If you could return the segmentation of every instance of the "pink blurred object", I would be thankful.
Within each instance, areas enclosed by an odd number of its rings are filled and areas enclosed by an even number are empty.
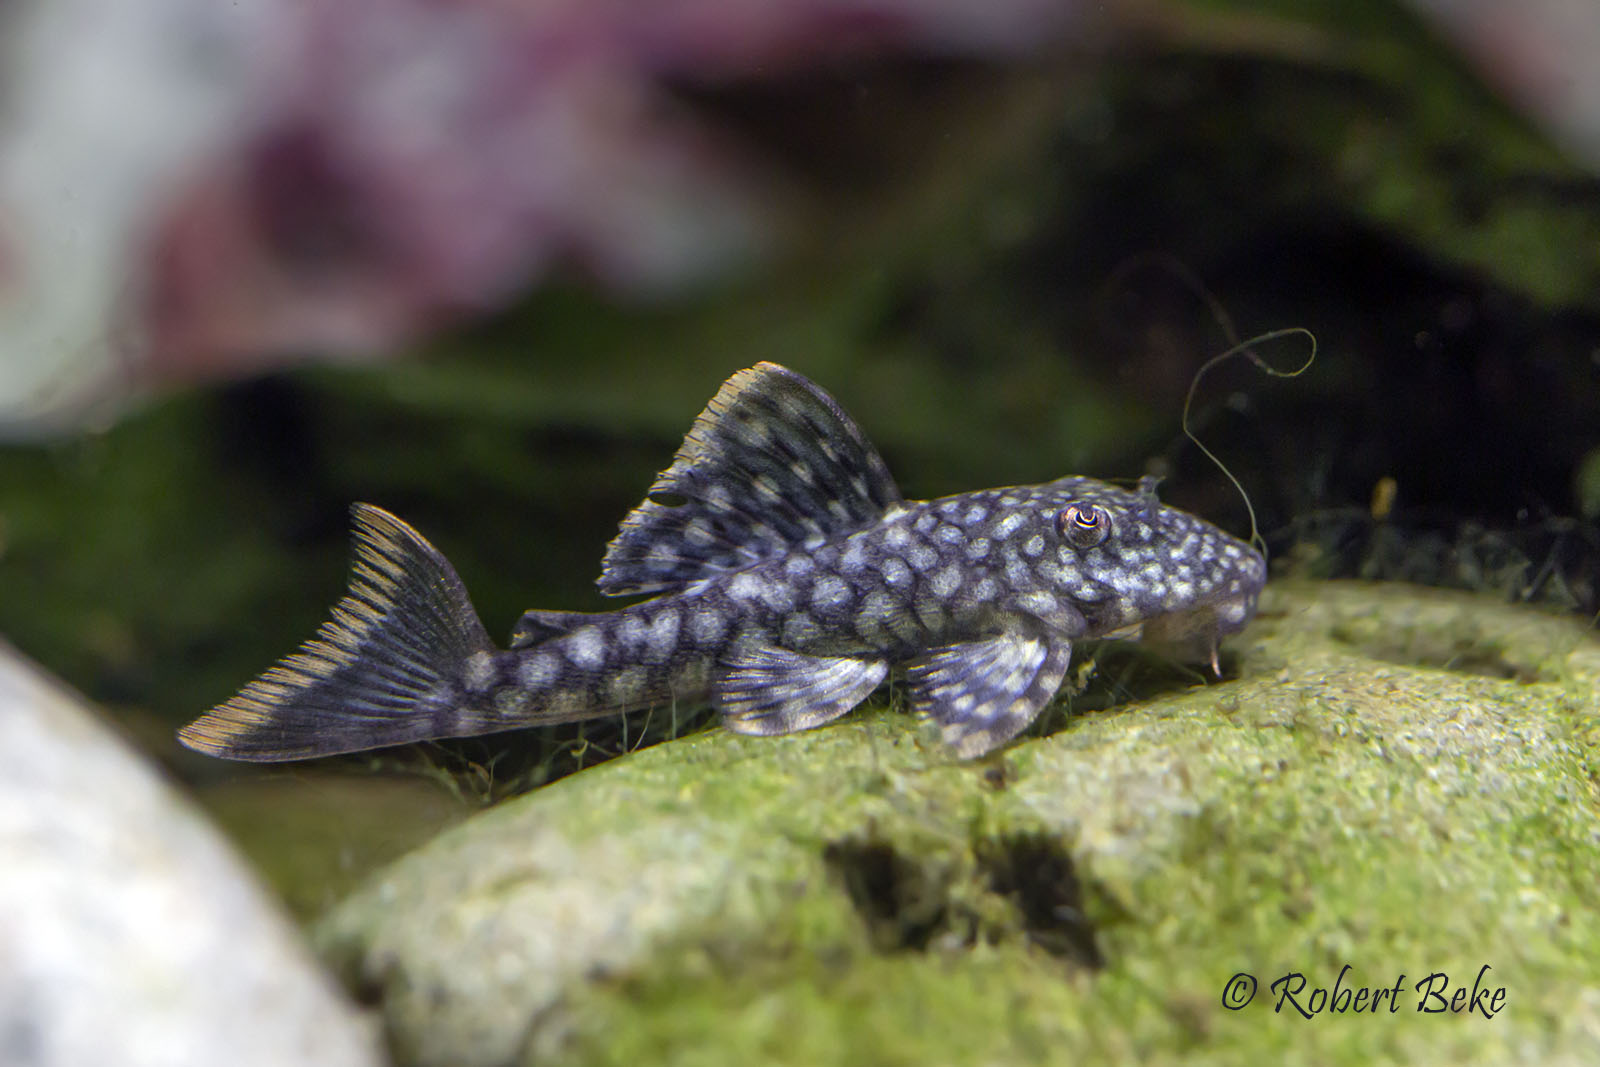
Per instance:
[[[1589,168],[1600,169],[1600,0],[1411,0],[1412,4],[1471,58],[1484,79],[1526,112]]]
[[[895,51],[1003,55],[1034,47],[1066,31],[1076,0],[548,0],[20,0],[0,9],[0,64],[9,92],[0,123],[0,435],[69,430],[114,415],[126,399],[165,383],[243,375],[299,357],[376,358],[441,322],[499,305],[556,265],[569,265],[620,293],[652,295],[696,282],[762,250],[772,219],[759,166],[661,90],[663,80],[699,85],[769,75],[825,60]]]

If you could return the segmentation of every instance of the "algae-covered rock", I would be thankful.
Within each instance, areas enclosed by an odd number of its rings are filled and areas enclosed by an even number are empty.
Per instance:
[[[1135,1056],[1161,1061],[1239,1062],[1244,1058],[1482,1062],[1588,1060],[1600,1054],[1600,797],[1600,642],[1580,625],[1473,598],[1400,587],[1321,585],[1274,589],[1238,647],[1239,678],[1081,717],[984,762],[955,763],[904,715],[868,712],[810,734],[768,740],[707,732],[586,772],[474,818],[381,873],[331,914],[317,932],[327,956],[381,1003],[400,1062],[419,1064],[593,1063],[1076,1062]]]
[[[280,1067],[374,1067],[383,1061],[374,1032],[309,957],[298,933],[272,904],[215,831],[79,701],[0,642],[0,1063],[10,1067],[81,1067],[95,1063],[128,1067]]]

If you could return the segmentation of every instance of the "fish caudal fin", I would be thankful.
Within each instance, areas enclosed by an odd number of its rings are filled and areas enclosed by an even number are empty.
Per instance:
[[[315,638],[244,688],[240,693],[179,731],[179,740],[189,748],[220,758],[264,762],[303,759],[468,733],[461,677],[470,657],[494,650],[457,574],[443,556],[411,527],[382,509],[359,503],[353,507],[355,559],[350,589]]]

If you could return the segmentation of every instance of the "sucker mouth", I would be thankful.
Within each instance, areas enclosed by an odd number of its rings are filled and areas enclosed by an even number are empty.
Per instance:
[[[1213,633],[1219,628],[1215,608],[1210,605],[1162,614],[1144,620],[1144,635],[1146,640],[1178,642],[1201,633]]]
[[[1168,613],[1145,620],[1143,634],[1145,643],[1168,649],[1180,659],[1209,661],[1215,666],[1218,656],[1217,651],[1222,632],[1215,606],[1206,605],[1198,608]]]

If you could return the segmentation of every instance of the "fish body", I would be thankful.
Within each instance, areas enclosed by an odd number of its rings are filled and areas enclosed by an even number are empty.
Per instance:
[[[830,396],[796,373],[766,362],[729,378],[607,551],[598,587],[609,595],[657,594],[613,613],[527,612],[504,651],[491,643],[452,567],[416,531],[378,507],[355,505],[357,557],[352,587],[315,640],[179,733],[186,746],[228,759],[283,760],[590,718],[671,702],[716,705],[731,730],[775,735],[822,725],[855,707],[896,668],[904,669],[912,709],[933,719],[959,756],[978,756],[1016,737],[1057,693],[1077,641],[1141,635],[1205,650],[1252,618],[1267,569],[1259,552],[1201,519],[1158,502],[1149,481],[1130,491],[1085,477],[961,494],[931,501],[905,501],[872,445]]]

